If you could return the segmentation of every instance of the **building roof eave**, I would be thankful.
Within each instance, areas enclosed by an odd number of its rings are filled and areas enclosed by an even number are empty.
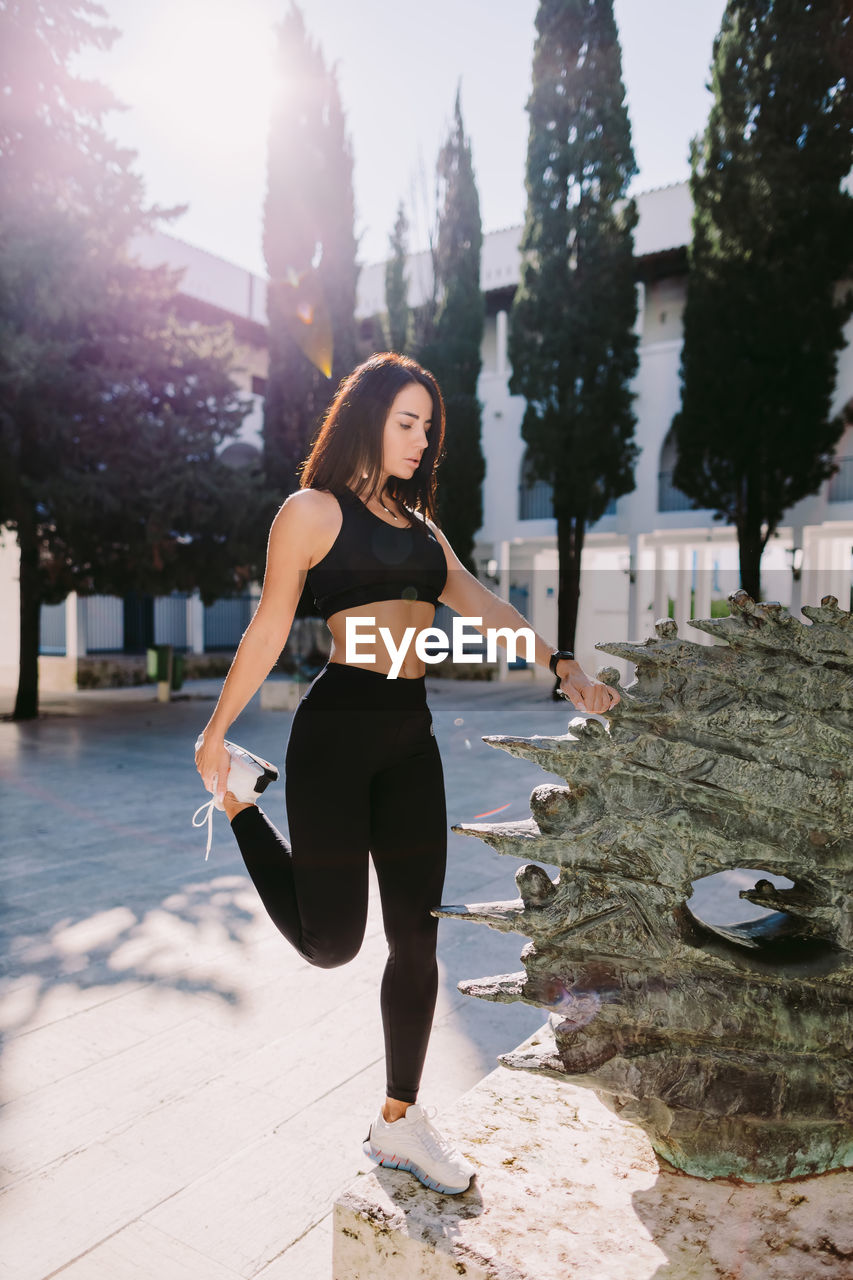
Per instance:
[[[688,245],[681,245],[634,257],[635,275],[638,282],[649,284],[664,278],[679,275],[686,275],[688,271]]]

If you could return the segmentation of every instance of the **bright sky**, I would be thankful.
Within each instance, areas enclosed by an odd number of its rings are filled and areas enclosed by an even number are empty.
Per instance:
[[[321,46],[327,63],[335,63],[355,159],[356,233],[361,235],[359,258],[363,264],[384,259],[397,205],[404,198],[412,225],[411,249],[425,247],[427,214],[437,153],[450,123],[457,82],[461,79],[463,117],[471,142],[485,232],[522,222],[525,209],[524,173],[528,124],[525,106],[530,90],[536,0],[327,0],[301,0],[307,27]],[[163,206],[189,203],[188,212],[162,229],[265,276],[261,242],[274,29],[290,5],[284,0],[101,0],[110,22],[123,33],[108,52],[89,51],[77,60],[76,70],[108,84],[129,109],[106,116],[107,131],[121,144],[137,151],[136,169],[145,179],[148,201]],[[640,172],[635,191],[686,179],[689,138],[704,128],[711,96],[706,91],[713,42],[726,0],[615,0],[635,152]]]

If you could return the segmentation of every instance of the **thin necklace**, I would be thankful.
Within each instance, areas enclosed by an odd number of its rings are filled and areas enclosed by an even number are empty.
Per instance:
[[[398,521],[398,517],[392,512],[387,508],[382,500],[381,496],[377,495],[377,499],[382,507],[387,513],[392,515],[392,518],[396,521]]]
[[[399,517],[395,513],[391,511],[387,508],[382,500],[381,496],[377,493],[376,498],[380,505],[386,513],[391,515],[394,520],[399,523]]]

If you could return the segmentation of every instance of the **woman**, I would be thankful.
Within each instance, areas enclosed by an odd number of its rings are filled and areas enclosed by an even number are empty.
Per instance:
[[[465,1190],[475,1169],[442,1136],[416,1101],[437,996],[436,918],[429,913],[441,900],[445,870],[447,825],[442,765],[425,696],[425,666],[410,641],[401,659],[402,641],[430,626],[439,600],[463,616],[483,618],[483,628],[527,626],[521,615],[467,572],[435,522],[436,465],[441,456],[445,428],[443,399],[433,376],[409,358],[385,352],[371,357],[342,382],[302,471],[299,490],[286,500],[272,524],[263,592],[256,612],[242,639],[215,709],[197,744],[196,764],[215,807],[225,809],[251,877],[274,923],[305,959],[323,968],[343,965],[360,950],[366,922],[369,853],[377,873],[389,953],[380,991],[387,1073],[385,1102],[370,1127],[363,1149],[378,1164],[410,1169],[424,1184],[454,1195]],[[333,637],[329,661],[299,701],[284,758],[289,844],[253,801],[277,773],[274,767],[224,740],[227,730],[266,677],[284,647],[306,577]],[[570,655],[558,655],[537,635],[536,661],[555,670],[564,693],[581,710],[604,712],[619,700],[615,691],[587,677]],[[347,643],[347,619],[359,622],[359,647]]]

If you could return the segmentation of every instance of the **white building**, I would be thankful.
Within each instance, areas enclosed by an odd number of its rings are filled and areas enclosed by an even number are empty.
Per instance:
[[[588,531],[583,556],[582,594],[576,650],[588,671],[610,661],[592,648],[599,639],[643,639],[671,606],[682,633],[695,640],[703,637],[683,625],[690,616],[710,617],[712,600],[721,600],[739,584],[735,529],[714,521],[711,511],[698,511],[670,484],[674,457],[667,439],[680,397],[679,369],[691,210],[687,183],[640,194],[635,246],[638,263],[640,362],[635,384],[638,456],[635,489]],[[475,559],[495,591],[512,600],[539,633],[556,643],[556,528],[547,485],[526,483],[521,428],[524,400],[508,392],[507,315],[519,277],[519,225],[484,236],[481,275],[487,313],[479,394],[483,406],[484,522],[476,540]],[[764,594],[798,610],[801,603],[818,603],[822,595],[835,594],[843,608],[850,608],[853,540],[853,429],[837,444],[838,474],[789,512],[761,562]],[[246,443],[258,447],[266,363],[265,280],[163,233],[140,245],[142,260],[188,267],[181,287],[184,314],[206,320],[231,319],[240,345],[246,392],[255,396],[255,408],[245,427]],[[127,602],[98,597],[83,602],[71,597],[65,605],[44,610],[43,649],[73,660],[75,652],[128,648],[127,631],[134,621]],[[198,650],[235,644],[247,621],[251,602],[227,601],[203,611],[197,598],[151,601],[150,639]],[[364,266],[359,278],[357,314],[365,323],[384,310],[384,265]],[[833,413],[853,397],[853,321],[840,357]],[[421,303],[431,290],[429,255],[412,255],[407,270],[410,304]],[[8,610],[0,657],[0,679],[9,684],[17,663],[17,627]],[[6,577],[14,558],[6,535]]]
[[[639,369],[635,379],[638,457],[635,491],[623,497],[587,533],[582,562],[582,590],[576,650],[587,670],[611,660],[593,649],[596,640],[645,638],[671,606],[681,634],[698,641],[706,638],[684,625],[689,617],[711,616],[711,599],[723,601],[739,584],[737,536],[733,527],[714,521],[712,511],[699,511],[670,483],[675,454],[668,438],[672,420],[680,405],[679,369],[692,208],[688,185],[683,183],[640,194],[637,225]],[[498,594],[512,597],[540,634],[556,641],[556,528],[547,485],[524,482],[525,445],[520,432],[525,400],[508,392],[507,333],[508,309],[519,278],[519,225],[485,236],[480,279],[488,307],[479,394],[483,406],[484,520],[474,551],[480,567],[497,566]],[[764,598],[776,599],[798,611],[801,603],[818,603],[822,595],[834,594],[843,608],[850,608],[853,541],[853,429],[848,429],[835,450],[840,470],[819,492],[795,505],[766,549],[761,563]],[[361,315],[382,309],[384,264],[363,270],[358,294]],[[853,320],[840,356],[833,414],[853,397]],[[417,304],[430,290],[428,255],[416,255],[409,264],[410,301]]]

